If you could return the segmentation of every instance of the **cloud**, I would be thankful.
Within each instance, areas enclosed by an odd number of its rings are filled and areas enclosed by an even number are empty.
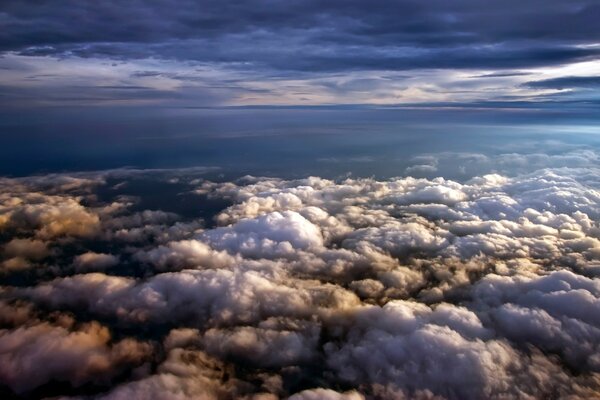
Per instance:
[[[570,77],[563,77],[527,82],[524,85],[531,88],[540,89],[557,89],[561,90],[568,89],[594,89],[600,87],[600,77],[596,76],[572,76]]]
[[[490,106],[490,102],[518,99],[511,107],[539,107],[544,95],[536,92],[532,85],[522,85],[530,77],[551,69],[560,70],[565,65],[593,63],[597,60],[599,36],[594,17],[599,10],[593,0],[577,0],[568,4],[555,0],[545,2],[542,10],[537,5],[495,0],[483,11],[475,0],[464,1],[459,4],[436,1],[423,5],[410,1],[401,2],[385,1],[369,7],[358,1],[323,3],[307,0],[291,5],[275,0],[267,10],[255,1],[233,6],[211,1],[201,6],[189,0],[181,7],[187,11],[186,16],[165,1],[129,4],[125,7],[113,0],[99,6],[64,0],[59,4],[24,5],[16,1],[5,1],[0,8],[4,28],[1,36],[3,106],[29,109],[49,105],[70,105],[96,107],[135,105],[143,108],[167,105],[176,107],[230,105],[382,104],[425,102],[468,102],[467,107]],[[568,31],[559,28],[564,22],[573,28]],[[133,21],[125,15],[137,15]]]
[[[136,258],[143,262],[151,264],[162,270],[169,269],[201,268],[224,268],[232,266],[235,262],[239,260],[223,251],[216,251],[206,244],[197,240],[185,240],[181,241],[174,241],[169,243],[147,251],[142,251],[136,254]]]
[[[356,297],[340,288],[326,285],[317,290],[309,286],[305,288],[295,288],[293,280],[287,286],[285,273],[274,271],[275,276],[269,276],[269,272],[218,269],[214,270],[186,270],[176,273],[165,273],[157,275],[145,282],[138,283],[130,278],[110,276],[100,273],[91,273],[62,278],[31,288],[20,290],[24,296],[52,307],[84,307],[90,312],[103,316],[116,316],[126,322],[137,323],[148,321],[154,323],[166,320],[175,322],[189,320],[222,324],[248,323],[257,322],[270,316],[290,315],[307,316],[316,306],[343,307],[357,303]]]
[[[399,177],[385,180],[370,178],[331,180],[315,177],[294,180],[248,177],[218,183],[178,174],[182,189],[201,200],[222,204],[209,223],[194,216],[175,215],[163,209],[145,210],[136,197],[99,196],[103,189],[66,180],[63,189],[45,188],[43,181],[12,179],[2,192],[9,222],[32,202],[46,211],[61,203],[93,217],[95,231],[91,237],[69,230],[51,236],[46,226],[65,219],[61,211],[31,223],[6,226],[1,241],[5,266],[5,284],[0,290],[0,347],[7,366],[0,379],[15,394],[42,390],[55,382],[66,382],[59,395],[86,397],[76,388],[85,386],[93,398],[293,398],[408,398],[441,399],[591,397],[600,389],[600,336],[598,267],[600,263],[600,183],[597,168],[579,165],[575,168],[543,169],[520,175],[486,174],[461,182],[440,178]],[[443,165],[442,157],[417,159],[418,163]],[[462,154],[464,161],[488,162],[480,156]],[[596,154],[578,153],[569,157],[593,160]],[[36,266],[19,269],[15,257]],[[507,162],[520,158],[511,154],[497,156]]]
[[[422,304],[400,301],[386,303],[383,308],[371,307],[357,310],[356,320],[349,332],[349,341],[339,346],[334,342],[325,346],[329,364],[343,380],[349,383],[368,382],[384,386],[397,396],[409,396],[420,391],[428,390],[446,398],[492,398],[517,397],[522,394],[543,397],[551,384],[551,391],[566,393],[572,391],[570,378],[555,363],[539,354],[525,356],[504,340],[492,339],[493,334],[485,328],[475,314],[463,308],[441,304],[433,310]]]
[[[265,254],[286,255],[302,249],[322,246],[323,240],[319,228],[298,213],[291,211],[270,213],[253,219],[242,220],[229,227],[220,227],[202,234],[201,238],[217,249],[224,249],[247,256],[259,257]]]
[[[411,176],[415,175],[434,178],[437,170],[443,170],[445,174],[449,174],[464,177],[481,176],[482,173],[493,173],[507,175],[524,174],[538,169],[567,167],[572,168],[587,168],[596,166],[598,162],[597,153],[589,149],[583,148],[575,148],[565,151],[564,144],[559,148],[555,150],[556,144],[549,143],[544,146],[547,152],[541,152],[538,144],[531,148],[525,144],[521,144],[523,148],[516,152],[505,152],[493,155],[476,153],[446,152],[425,156],[416,156],[410,162],[415,163],[406,169],[405,173]],[[548,154],[557,150],[559,154]],[[436,167],[430,171],[428,166]]]
[[[312,389],[310,390],[306,390],[296,394],[290,397],[290,400],[315,400],[319,399],[328,400],[361,400],[365,397],[356,392],[351,392],[341,393],[328,389]]]
[[[0,229],[7,230],[25,231],[35,229],[35,236],[41,239],[48,239],[64,235],[69,236],[88,237],[96,234],[99,227],[99,217],[80,204],[80,199],[62,196],[46,195],[35,193],[25,193],[17,196],[3,196],[0,200],[2,204],[2,215],[0,215]]]
[[[29,269],[34,265],[32,262],[42,260],[50,254],[50,251],[44,241],[32,239],[13,239],[5,244],[2,252],[5,258],[3,262],[0,264],[3,270],[9,272]]]
[[[308,1],[291,6],[277,1],[267,11],[252,3],[227,7],[213,1],[200,8],[192,2],[185,4],[190,15],[198,15],[198,21],[185,18],[165,2],[128,5],[125,10],[118,3],[110,2],[101,7],[69,1],[51,7],[41,4],[28,8],[17,2],[8,2],[3,8],[6,28],[2,42],[4,50],[20,51],[24,54],[72,54],[89,57],[102,55],[117,58],[175,58],[183,60],[242,62],[268,65],[279,69],[330,70],[361,68],[391,69],[432,66],[438,67],[491,66],[518,68],[537,64],[564,62],[593,55],[595,49],[575,47],[571,44],[588,43],[598,39],[592,15],[597,11],[596,3],[581,1],[567,5],[554,0],[541,11],[533,5],[525,6],[517,14],[514,5],[494,1],[485,12],[470,1],[455,5],[437,1],[425,7],[412,3],[383,2],[374,7],[366,7],[360,2],[336,2],[326,5]],[[568,32],[556,28],[565,20],[574,28]],[[362,56],[349,58],[344,55],[353,47],[361,50],[353,52]],[[457,49],[468,54],[468,62],[459,60]],[[136,20],[125,19],[122,15],[139,15]],[[288,62],[293,54],[303,56],[293,62]],[[398,21],[398,14],[407,17]],[[285,44],[280,38],[286,36]],[[118,23],[106,24],[110,20]]]
[[[240,360],[246,363],[261,367],[288,366],[313,361],[316,356],[316,351],[319,335],[319,327],[315,325],[307,328],[308,332],[297,332],[284,330],[244,327],[223,331],[212,329],[205,332],[202,341],[208,353],[217,356],[221,359],[227,359]]]
[[[477,304],[486,309],[495,322],[497,330],[511,340],[534,344],[545,351],[562,353],[564,360],[576,369],[600,370],[597,345],[600,332],[600,320],[595,317],[595,310],[600,303],[600,282],[564,270],[551,273],[545,276],[532,278],[519,276],[511,277],[503,277],[489,274],[474,287],[474,294]]]
[[[235,397],[244,391],[237,388],[236,381],[231,382],[228,378],[233,371],[218,360],[214,359],[199,351],[177,348],[170,351],[165,360],[158,368],[156,373],[147,377],[120,385],[107,394],[96,397],[108,400],[122,400],[134,398],[141,398],[154,400],[171,399],[182,400],[191,398],[214,399]]]
[[[9,257],[22,257],[34,260],[44,259],[49,253],[46,243],[40,240],[28,239],[13,239],[4,245],[4,254]]]
[[[429,174],[434,173],[438,170],[436,165],[422,164],[418,164],[406,168],[405,170],[405,174],[409,175],[420,174]]]
[[[73,263],[77,272],[81,272],[93,270],[103,270],[107,268],[115,266],[119,263],[119,257],[109,254],[98,253],[90,252],[86,252],[75,257],[74,261]]]
[[[126,368],[139,364],[148,357],[152,350],[150,345],[129,339],[109,344],[111,337],[107,328],[95,323],[86,324],[75,330],[60,326],[53,326],[45,323],[27,327],[20,327],[12,331],[0,330],[0,381],[8,386],[17,393],[24,393],[52,380],[70,382],[75,388],[89,381],[106,382]]]

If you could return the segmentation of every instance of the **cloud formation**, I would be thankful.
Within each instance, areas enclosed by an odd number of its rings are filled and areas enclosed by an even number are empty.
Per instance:
[[[55,326],[45,323],[24,327],[19,327],[10,331],[0,330],[0,381],[19,394],[54,380],[61,381],[67,380],[74,388],[88,382],[108,382],[125,368],[141,364],[144,360],[149,358],[152,348],[149,344],[138,342],[132,339],[126,339],[109,345],[111,337],[108,329],[93,321],[74,330],[64,326]]]
[[[70,1],[53,4],[25,5],[17,1],[5,1],[2,8],[6,28],[3,32],[3,50],[19,51],[25,54],[76,54],[84,56],[109,55],[119,58],[153,57],[205,61],[264,63],[275,69],[332,70],[363,68],[398,69],[416,67],[465,67],[486,66],[518,68],[540,64],[565,62],[597,55],[597,49],[573,46],[577,44],[599,42],[598,30],[593,17],[599,10],[594,1],[579,0],[568,4],[556,1],[526,4],[494,1],[483,10],[477,2],[465,1],[454,5],[439,0],[426,5],[411,1],[396,2],[385,1],[368,8],[360,1],[321,3],[307,0],[290,6],[287,2],[274,1],[267,10],[254,2],[234,5],[211,1],[201,5],[188,1],[176,7],[165,1],[123,5],[117,2],[109,2],[101,6]],[[573,28],[568,31],[558,28],[566,21]],[[302,54],[302,58],[289,62],[294,54]],[[351,47],[359,57],[349,57]],[[138,15],[132,21],[127,15]],[[281,35],[287,35],[284,44]],[[259,42],[249,46],[249,41]]]
[[[63,186],[43,186],[49,179],[7,179],[3,188],[3,278],[0,326],[1,384],[14,393],[30,395],[62,382],[58,393],[66,398],[220,398],[365,399],[594,398],[600,389],[600,225],[600,183],[597,169],[576,163],[573,167],[543,169],[519,175],[487,174],[461,182],[440,178],[403,177],[386,180],[367,178],[332,180],[316,177],[293,180],[253,177],[219,182],[177,175],[200,204],[223,204],[208,221],[184,217],[163,209],[138,209],[139,198],[119,194],[132,178],[126,172],[95,174],[75,179],[60,178]],[[444,163],[443,155],[415,160],[419,165]],[[73,214],[85,219],[93,229],[70,224]],[[16,257],[26,261],[29,267],[9,268]],[[115,195],[99,199],[105,185],[113,189]],[[480,157],[465,156],[469,161],[488,162]],[[174,179],[155,174],[152,179]]]
[[[381,1],[374,5],[355,0],[322,2],[305,0],[290,5],[287,1],[270,1],[268,9],[255,0],[236,5],[215,1],[183,1],[174,6],[169,0],[127,3],[111,0],[99,5],[66,0],[55,3],[30,3],[8,0],[0,5],[3,29],[0,35],[0,85],[5,96],[2,105],[27,109],[50,104],[100,106],[129,104],[146,105],[194,106],[300,104],[386,104],[424,102],[511,102],[513,107],[538,106],[552,88],[563,87],[598,87],[592,81],[598,73],[600,31],[597,26],[598,4],[592,0],[518,2],[490,0],[485,8],[476,0],[456,2]],[[576,77],[561,69],[575,64]],[[576,99],[594,99],[590,93],[578,93]]]

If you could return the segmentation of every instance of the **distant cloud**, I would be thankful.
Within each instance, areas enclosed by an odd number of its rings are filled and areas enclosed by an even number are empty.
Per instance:
[[[3,27],[0,37],[0,83],[5,107],[37,107],[50,104],[98,106],[121,105],[148,105],[193,106],[276,104],[368,104],[437,101],[495,101],[506,95],[522,96],[523,101],[532,101],[533,92],[521,93],[531,86],[520,86],[525,75],[571,64],[597,61],[600,54],[600,31],[597,26],[598,4],[592,0],[546,1],[543,5],[493,0],[483,9],[476,0],[455,2],[431,1],[425,5],[410,1],[383,1],[368,6],[359,1],[329,2],[302,1],[291,5],[284,1],[272,1],[268,9],[256,0],[234,5],[210,1],[199,4],[189,1],[176,7],[165,1],[124,4],[115,0],[103,2],[102,6],[66,0],[52,4],[29,4],[8,0],[0,5]],[[504,78],[514,84],[488,89],[495,79],[468,79],[464,78]],[[73,63],[80,67],[62,67]],[[52,69],[53,62],[61,65]]]
[[[384,1],[370,8],[357,1],[325,4],[308,1],[291,6],[285,2],[274,2],[268,10],[252,2],[228,7],[216,1],[201,5],[190,2],[185,5],[186,15],[194,15],[197,19],[184,17],[168,3],[131,4],[124,6],[118,2],[108,2],[102,6],[66,1],[59,4],[31,6],[12,1],[4,2],[3,50],[33,55],[63,54],[120,59],[156,57],[198,61],[263,64],[279,69],[328,70],[363,68],[386,69],[406,69],[431,65],[437,67],[523,66],[572,61],[598,54],[593,48],[577,48],[571,44],[595,42],[599,39],[593,15],[598,11],[596,2],[580,0],[568,4],[558,1],[546,2],[543,10],[535,5],[517,4],[494,1],[483,11],[477,2],[468,1],[459,5],[436,1],[426,6],[405,2]],[[350,48],[361,50],[352,57],[345,56]],[[568,32],[559,28],[565,23],[572,27]],[[126,15],[139,15],[136,19],[125,18]],[[523,57],[515,57],[515,53],[522,53]],[[381,53],[378,48],[391,50]]]
[[[506,71],[504,72],[497,72],[478,75],[475,75],[471,77],[474,78],[504,78],[506,77],[525,76],[533,74],[531,72],[511,71]]]
[[[523,85],[531,88],[542,89],[596,89],[600,88],[600,76],[569,76],[543,80],[527,82]]]

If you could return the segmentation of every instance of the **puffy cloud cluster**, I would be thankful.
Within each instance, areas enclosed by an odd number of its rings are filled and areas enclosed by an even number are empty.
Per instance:
[[[588,168],[543,170],[519,176],[483,175],[462,183],[441,178],[351,179],[336,181],[313,177],[298,180],[246,177],[230,182],[187,179],[186,193],[194,193],[199,204],[222,204],[207,221],[175,215],[170,208],[148,210],[135,207],[141,200],[118,191],[127,184],[89,179],[90,185],[70,183],[63,189],[44,188],[41,183],[13,181],[14,193],[5,188],[5,201],[2,250],[5,284],[1,289],[0,337],[1,383],[16,393],[30,393],[54,382],[67,382],[72,389],[61,395],[110,399],[140,398],[365,399],[595,398],[600,390],[600,170]],[[61,211],[41,219],[23,218],[32,192],[46,208],[67,204],[89,216],[93,231],[53,230],[47,226],[68,226]],[[15,260],[37,265],[34,276],[23,273]],[[110,185],[115,195],[102,198],[96,188]],[[84,384],[90,392],[76,392]]]
[[[145,343],[129,338],[114,342],[108,329],[96,322],[86,323],[77,327],[70,316],[63,316],[54,324],[38,321],[33,324],[25,324],[12,329],[0,329],[0,381],[18,394],[24,393],[33,388],[56,381],[68,381],[74,388],[89,382],[110,383],[111,379],[133,366],[139,365],[151,358],[152,347],[149,343]],[[18,311],[4,305],[4,311],[11,312]]]
[[[336,370],[339,378],[351,384],[366,383],[383,388],[390,397],[412,396],[421,393],[432,393],[444,398],[547,398],[557,394],[564,395],[592,393],[597,389],[587,389],[575,378],[561,368],[560,364],[555,358],[545,356],[536,348],[525,351],[498,334],[493,323],[483,323],[476,313],[464,307],[442,303],[433,307],[411,301],[393,300],[383,307],[371,306],[356,310],[351,325],[346,328],[347,339],[341,342],[333,341],[325,346],[329,365]]]
[[[443,171],[445,176],[449,175],[465,177],[479,175],[484,171],[513,175],[517,173],[526,173],[534,170],[546,168],[592,168],[598,165],[599,159],[598,153],[589,148],[552,140],[542,141],[530,141],[525,140],[519,143],[519,152],[512,152],[517,149],[510,144],[502,149],[509,152],[498,154],[488,154],[465,152],[447,152],[416,156],[411,159],[411,165],[405,169],[405,173],[412,176],[435,177]],[[541,152],[541,147],[544,151],[556,154],[549,154]]]
[[[86,252],[75,257],[74,262],[75,267],[78,272],[90,270],[100,270],[114,266],[119,263],[119,258],[113,255],[109,254],[98,253],[90,252]]]
[[[27,193],[20,197],[3,196],[2,201],[0,223],[4,229],[13,229],[17,232],[35,230],[35,236],[44,239],[48,239],[64,235],[84,237],[93,235],[97,230],[99,223],[98,216],[85,209],[76,198],[34,193]]]
[[[532,344],[546,352],[558,353],[562,356],[562,360],[575,370],[585,370],[600,371],[600,321],[596,311],[600,301],[600,281],[582,276],[563,269],[541,277],[503,276],[492,274],[487,276],[474,286],[475,307],[485,313],[493,322],[495,329],[503,336],[514,342],[525,344]]]

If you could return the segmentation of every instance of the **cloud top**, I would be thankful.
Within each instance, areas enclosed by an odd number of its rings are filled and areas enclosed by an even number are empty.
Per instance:
[[[234,181],[216,182],[178,175],[201,205],[209,201],[225,204],[207,222],[161,210],[138,210],[135,197],[117,195],[100,201],[97,195],[109,176],[77,180],[60,179],[65,186],[43,186],[44,179],[4,179],[1,194],[3,284],[0,302],[0,382],[8,391],[27,396],[53,389],[65,398],[256,398],[329,399],[404,398],[443,399],[593,397],[599,391],[600,364],[600,190],[597,168],[580,167],[541,170],[516,176],[490,174],[459,182],[442,178],[346,179],[337,181],[316,177],[294,180],[248,177]],[[120,171],[117,177],[125,182],[132,178]]]

